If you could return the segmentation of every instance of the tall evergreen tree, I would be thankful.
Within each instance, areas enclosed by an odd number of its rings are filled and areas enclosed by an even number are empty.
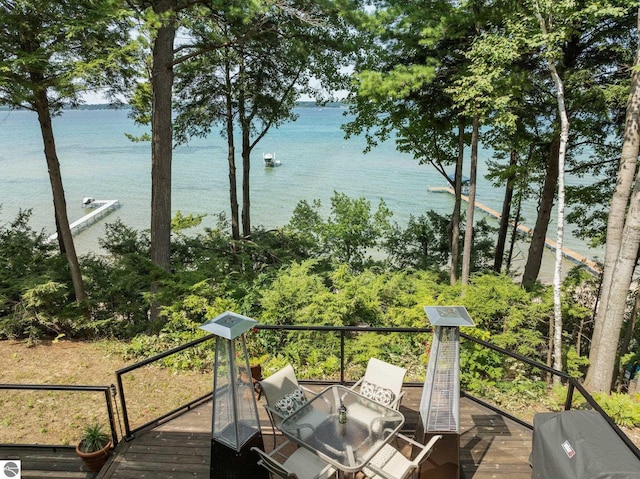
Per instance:
[[[87,298],[68,218],[59,158],[56,148],[52,117],[60,114],[66,105],[77,105],[81,100],[82,92],[108,84],[121,55],[126,51],[122,48],[128,39],[128,25],[121,19],[120,2],[109,0],[86,2],[68,0],[50,1],[11,0],[0,3],[0,15],[2,22],[0,33],[0,103],[16,108],[25,108],[36,112],[40,126],[53,197],[56,225],[61,252],[67,259],[76,299],[81,301]]]
[[[377,2],[369,26],[372,39],[369,54],[356,64],[356,79],[350,97],[351,111],[356,118],[344,127],[348,136],[365,133],[369,148],[375,147],[378,142],[395,137],[398,149],[411,154],[421,163],[432,165],[454,187],[456,195],[451,228],[451,282],[457,281],[459,255],[458,250],[461,195],[460,182],[467,120],[447,89],[463,72],[467,63],[464,55],[475,33],[475,25],[473,17],[466,8],[445,0],[430,0],[410,3],[392,0]],[[450,179],[451,172],[447,171],[453,164],[455,169],[454,181]]]

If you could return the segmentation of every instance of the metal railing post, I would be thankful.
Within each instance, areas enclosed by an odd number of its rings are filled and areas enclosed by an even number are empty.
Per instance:
[[[567,411],[571,409],[575,387],[573,381],[570,380],[568,383],[567,394],[565,401],[564,410]]]
[[[341,367],[340,368],[340,383],[343,384],[345,383],[345,369],[344,365],[345,361],[345,331],[341,329],[340,334],[340,357],[341,355],[340,363]]]
[[[121,407],[122,413],[125,432],[125,436],[124,437],[125,441],[130,441],[134,437],[131,432],[127,409],[125,396],[122,379],[122,375],[121,371],[116,371],[116,380],[119,393]]]

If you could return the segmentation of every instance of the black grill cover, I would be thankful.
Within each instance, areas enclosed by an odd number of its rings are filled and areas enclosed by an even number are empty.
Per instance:
[[[530,458],[533,479],[640,479],[640,460],[629,449],[598,412],[591,410],[585,411],[565,411],[558,413],[541,413],[535,415],[532,450]]]

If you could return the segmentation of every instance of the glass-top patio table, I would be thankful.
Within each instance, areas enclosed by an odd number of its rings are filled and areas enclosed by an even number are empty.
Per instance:
[[[351,474],[363,468],[379,450],[395,436],[404,423],[405,417],[398,411],[378,403],[350,389],[340,385],[331,385],[304,404],[295,412],[282,421],[281,428],[283,434],[300,445],[312,451],[344,473]],[[342,403],[346,408],[346,423],[339,422],[339,409]]]

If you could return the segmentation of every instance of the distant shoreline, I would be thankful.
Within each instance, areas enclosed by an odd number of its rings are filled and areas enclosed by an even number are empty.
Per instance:
[[[128,110],[132,109],[131,105],[124,103],[88,103],[86,104],[81,104],[73,107],[68,105],[63,108],[63,111],[82,110],[98,110],[117,109]],[[348,104],[341,102],[328,102],[325,104],[319,104],[314,101],[300,101],[296,103],[296,107],[301,108],[343,108]],[[0,105],[0,111],[32,111],[26,108],[17,108],[6,105]]]

